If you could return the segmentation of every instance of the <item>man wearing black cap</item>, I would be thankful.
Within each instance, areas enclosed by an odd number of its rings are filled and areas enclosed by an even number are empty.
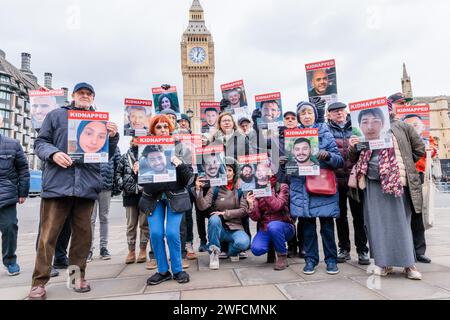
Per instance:
[[[29,299],[45,299],[46,295],[45,286],[50,277],[50,268],[57,238],[67,218],[71,217],[72,227],[72,237],[68,263],[80,271],[80,278],[75,280],[74,290],[81,293],[90,291],[90,285],[85,279],[86,262],[91,244],[91,216],[95,202],[102,187],[102,178],[99,164],[86,164],[73,161],[67,154],[68,144],[68,110],[94,111],[93,104],[95,96],[94,88],[90,84],[80,83],[75,86],[72,96],[73,101],[70,105],[61,107],[50,112],[44,121],[34,145],[36,153],[46,166],[42,181],[40,235],[36,257],[35,267],[32,278],[32,287],[29,295]],[[109,157],[113,157],[119,138],[116,123],[108,122],[107,127],[109,135]]]
[[[349,158],[349,142],[352,136],[352,125],[346,109],[346,104],[339,102],[335,102],[328,106],[328,126],[336,141],[339,150],[344,160],[344,167],[335,170],[338,184],[340,212],[340,216],[336,221],[339,244],[338,242],[339,249],[337,261],[344,262],[350,259],[350,247],[349,228],[347,216],[347,198],[349,202],[353,220],[354,231],[355,239],[355,244],[358,255],[358,263],[362,265],[366,265],[370,264],[368,254],[367,239],[364,228],[364,223],[362,202],[358,202],[348,196],[348,182],[351,171],[355,163]]]

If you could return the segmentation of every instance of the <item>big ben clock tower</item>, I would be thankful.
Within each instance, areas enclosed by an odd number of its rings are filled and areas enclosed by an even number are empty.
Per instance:
[[[186,30],[183,34],[181,44],[181,54],[184,97],[183,95],[184,108],[185,114],[189,109],[193,111],[192,131],[195,133],[200,133],[201,124],[200,119],[200,101],[214,101],[214,76],[215,72],[214,45],[211,33],[208,30],[205,25],[204,12],[199,0],[193,0],[189,13],[189,24]]]

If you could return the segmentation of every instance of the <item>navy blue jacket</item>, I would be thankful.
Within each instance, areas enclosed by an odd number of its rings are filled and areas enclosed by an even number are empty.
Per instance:
[[[17,204],[19,197],[27,197],[28,195],[30,184],[30,176],[28,162],[21,145],[18,140],[16,140],[0,135],[0,209],[7,206]]]
[[[103,180],[103,185],[102,190],[112,191],[113,195],[116,195],[120,194],[120,189],[116,185],[114,180],[115,176],[115,171],[116,171],[121,158],[120,149],[117,147],[113,156],[110,158],[108,163],[100,163],[100,170]]]
[[[302,176],[301,177],[291,176],[290,179],[290,192],[291,200],[290,207],[292,217],[310,218],[321,217],[331,217],[335,218],[339,217],[340,210],[339,205],[339,196],[338,192],[334,195],[329,196],[321,195],[312,195],[307,192],[306,187],[306,177]],[[328,127],[325,123],[317,123],[312,126],[319,129],[319,150],[323,150],[328,151],[330,155],[330,159],[325,161],[320,161],[320,168],[336,169],[343,166],[343,159],[339,151],[334,138]],[[317,110],[316,112],[316,120],[317,118]]]
[[[93,200],[97,200],[98,194],[103,188],[102,177],[100,173],[100,164],[82,163],[75,163],[71,166],[65,169],[53,162],[52,157],[56,152],[62,152],[67,153],[68,141],[68,110],[76,110],[75,106],[71,105],[56,109],[47,114],[34,144],[35,152],[40,159],[45,162],[45,168],[42,179],[42,189],[41,198],[79,197]],[[119,138],[118,132],[113,138],[109,137],[109,158],[113,157]]]

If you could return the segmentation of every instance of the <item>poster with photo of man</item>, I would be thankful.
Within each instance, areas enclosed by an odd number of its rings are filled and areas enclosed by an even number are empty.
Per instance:
[[[171,137],[166,137],[150,136],[142,137],[142,136],[138,138],[138,158],[139,164],[138,179],[138,183],[141,184],[160,183],[176,181],[176,169],[172,162],[172,159],[175,154],[175,140]]]
[[[396,111],[397,118],[401,121],[413,126],[416,131],[422,138],[427,148],[429,147],[430,133],[430,107],[428,104],[418,105],[411,106],[407,105],[403,106],[397,106]]]
[[[177,88],[174,86],[172,86],[166,90],[160,87],[156,88],[152,88],[152,92],[155,109],[155,114],[160,114],[162,110],[171,109],[177,114],[177,119],[181,119],[181,114],[178,97],[177,92]]]
[[[270,178],[272,171],[270,167],[269,159],[267,153],[263,153],[259,154],[255,154],[240,156],[238,157],[238,161],[240,165],[240,173],[239,177],[240,181],[240,187],[242,191],[247,192],[252,192],[257,197],[266,197],[272,195],[271,191]]]
[[[359,137],[360,141],[357,147],[359,151],[364,148],[368,148],[372,150],[390,148],[393,146],[392,135],[390,132],[390,120],[386,96],[385,97],[351,103],[349,103],[349,107],[352,125],[353,135]]]
[[[31,117],[32,125],[35,130],[39,130],[47,114],[51,111],[65,105],[65,101],[64,90],[60,89],[56,90],[47,90],[29,90],[30,108],[30,113]]]
[[[263,94],[255,96],[256,108],[261,111],[261,117],[257,121],[258,126],[265,129],[265,128],[274,130],[283,125],[283,115],[282,110],[281,93],[279,92],[273,93]]]
[[[176,143],[175,148],[175,155],[180,157],[180,158],[185,164],[192,165],[195,174],[197,172],[197,167],[196,158],[197,160],[196,152],[197,148],[202,148],[202,134],[187,134],[179,133],[177,134],[173,134],[172,138],[173,137]]]
[[[153,113],[152,110],[152,100],[146,100],[126,98],[124,104],[125,105],[124,112],[124,136],[144,136],[148,134],[149,121]]]
[[[337,83],[336,68],[335,59],[330,59],[332,60],[328,60],[305,64],[307,79],[307,84],[308,94],[309,98],[316,97],[320,97],[326,101],[328,105],[338,101],[337,92]]]
[[[75,110],[68,110],[68,148],[67,153],[73,161],[84,163],[107,163],[109,159],[109,141],[107,127],[107,123],[109,120],[109,113],[105,112],[98,112]]]
[[[297,129],[287,129],[284,131],[285,139],[285,154],[288,161],[286,165],[286,171],[287,175],[302,176],[320,175],[320,167],[319,162],[317,159],[317,155],[319,151],[319,147],[318,128],[299,128]]]
[[[227,185],[227,179],[225,163],[224,146],[222,145],[210,145],[212,146],[201,147],[197,148],[196,152],[197,158],[197,163],[198,177],[205,179],[205,187],[211,187],[218,186]]]
[[[201,118],[202,123],[201,132],[207,134],[213,134],[216,132],[217,128],[217,122],[220,112],[220,102],[200,102],[200,106]]]
[[[238,80],[230,83],[222,84],[221,87],[222,94],[224,99],[227,99],[230,103],[228,109],[223,111],[230,112],[233,116],[236,122],[238,122],[240,118],[244,117],[251,118],[251,113],[249,109],[246,95],[243,80]]]

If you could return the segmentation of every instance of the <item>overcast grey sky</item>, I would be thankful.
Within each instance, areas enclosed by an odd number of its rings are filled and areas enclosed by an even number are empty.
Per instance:
[[[449,1],[385,0],[360,1],[356,0],[325,1],[275,0],[200,0],[205,11],[206,23],[214,37],[216,62],[216,100],[220,100],[220,83],[244,79],[249,102],[256,94],[281,91],[285,110],[293,109],[297,102],[307,98],[304,63],[336,58],[338,93],[341,101],[348,102],[385,96],[401,89],[402,62],[406,62],[413,84],[413,92],[416,96],[450,94],[448,53],[450,48]],[[180,53],[181,36],[188,23],[188,10],[193,0],[95,0],[2,0],[0,4],[0,49],[4,50],[9,61],[20,68],[20,52],[32,53],[32,70],[43,84],[43,72],[52,72],[54,77],[53,87],[73,87],[76,82],[85,81],[92,83],[97,91],[96,102],[99,109],[111,112],[112,119],[122,126],[122,104],[125,97],[151,99],[150,88],[165,83],[176,85],[182,99],[182,83]],[[129,139],[124,138],[120,144],[123,152]]]

